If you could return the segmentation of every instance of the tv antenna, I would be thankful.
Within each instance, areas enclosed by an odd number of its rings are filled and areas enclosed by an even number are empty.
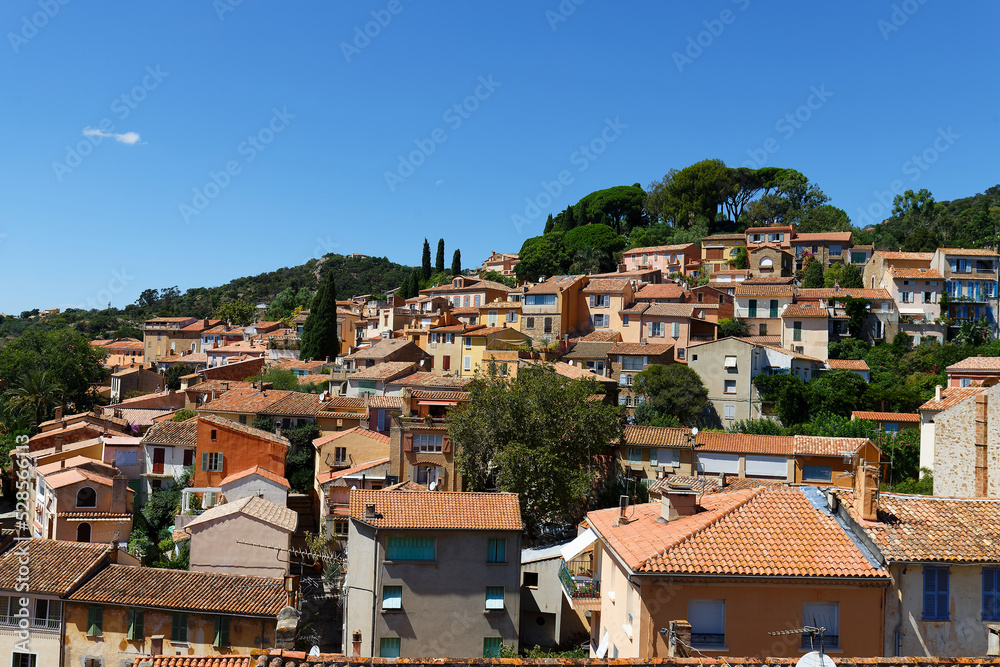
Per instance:
[[[806,625],[801,627],[786,630],[769,632],[768,635],[775,636],[798,634],[808,634],[810,638],[810,652],[806,654],[796,662],[796,667],[835,667],[835,663],[824,652],[824,643],[826,628],[821,626],[816,626]],[[815,651],[816,641],[818,637],[819,648]]]

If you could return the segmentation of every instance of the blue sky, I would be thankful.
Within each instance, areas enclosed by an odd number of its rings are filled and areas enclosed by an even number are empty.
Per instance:
[[[448,261],[457,246],[466,266],[477,264],[492,250],[517,251],[525,238],[541,233],[544,218],[598,188],[652,181],[701,159],[797,168],[815,182],[858,224],[874,219],[896,190],[927,188],[940,200],[975,194],[1000,181],[993,164],[1000,136],[995,30],[1000,11],[996,2],[920,2],[763,3],[758,0],[604,3],[595,0],[475,3],[378,0],[371,2],[273,2],[85,3],[69,0],[9,0],[0,7],[0,82],[5,92],[0,159],[4,198],[0,213],[0,310],[132,303],[146,287],[219,285],[233,278],[297,264],[326,252],[357,252],[417,265],[423,238],[446,238]]]

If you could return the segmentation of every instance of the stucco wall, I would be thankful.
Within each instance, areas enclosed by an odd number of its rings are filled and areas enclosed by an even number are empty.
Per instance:
[[[251,474],[221,487],[227,502],[232,502],[246,497],[260,495],[266,500],[280,506],[287,506],[288,488],[256,474]]]
[[[59,665],[59,659],[61,640],[59,627],[52,629],[36,627],[28,627],[27,651],[16,646],[24,640],[19,634],[20,630],[14,625],[0,624],[0,664],[5,666],[11,663],[13,652],[35,654],[38,667],[50,665]],[[29,603],[27,608],[30,614],[34,614],[36,600],[40,598],[53,600],[57,598],[46,596],[30,596],[23,594],[18,594],[13,598],[15,606],[14,613],[20,608],[18,601],[22,596],[28,599]],[[8,595],[10,592],[2,592],[0,595]]]
[[[256,543],[285,549],[289,548],[291,533],[242,514],[235,514],[189,527],[192,533],[190,549],[190,570],[281,578],[288,572],[288,563],[278,559],[284,554],[273,550],[238,544],[238,540],[252,541]]]

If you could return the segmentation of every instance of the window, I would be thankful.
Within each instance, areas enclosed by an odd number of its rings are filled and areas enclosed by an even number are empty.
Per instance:
[[[334,450],[335,465],[345,465],[347,462],[347,452],[346,447],[335,447]]]
[[[730,380],[726,379],[724,387],[724,393],[729,394],[736,394],[736,380]]]
[[[448,344],[453,344],[454,340],[454,334],[448,332],[445,336],[445,343]]]
[[[552,333],[552,317],[545,317],[543,321],[543,333]]]
[[[676,449],[656,448],[650,448],[650,466],[665,466],[678,467],[680,463],[680,450]]]
[[[490,586],[486,588],[486,611],[496,611],[504,609],[504,588],[502,587]]]
[[[523,585],[529,588],[537,588],[539,583],[539,572],[524,572],[524,576]]]
[[[401,601],[402,595],[402,586],[383,586],[382,610],[400,610],[402,607]]]
[[[348,522],[345,520],[335,520],[333,523],[335,535],[348,535]]]
[[[463,367],[465,371],[470,371],[471,369],[471,356],[467,355],[463,357]]]
[[[663,323],[657,322],[651,322],[648,326],[648,333],[649,337],[663,337],[664,334]]]
[[[436,333],[430,333],[429,336],[429,343],[433,344],[437,344],[438,342],[438,334]]]
[[[379,656],[385,658],[400,658],[400,638],[396,637],[380,638]]]
[[[606,294],[592,294],[590,297],[590,307],[609,307],[610,303],[610,295]]]
[[[187,642],[188,627],[187,626],[187,613],[178,612],[173,614],[171,630],[171,641],[176,642],[183,643]]]
[[[532,295],[530,294],[525,296],[524,301],[524,305],[555,305],[556,301],[556,294],[536,294]]]
[[[386,555],[386,560],[431,561],[435,561],[436,542],[434,538],[408,537],[391,536],[387,538]]]
[[[623,316],[622,314],[622,323],[625,327],[629,325],[629,316],[628,314],[624,314]]]
[[[428,452],[442,452],[443,448],[443,436],[432,434],[413,434],[413,451]]]
[[[757,318],[757,299],[750,299],[748,309],[748,316],[751,318]]]
[[[733,355],[726,355],[724,362],[724,367],[728,369],[729,368],[737,368],[737,356]]]
[[[758,327],[760,336],[766,336],[767,334],[767,324],[765,323],[761,323]]]
[[[471,349],[472,345],[472,337],[470,336],[464,336],[463,338],[464,348],[467,349]]]
[[[226,616],[216,616],[215,621],[215,629],[213,647],[226,647],[230,646],[230,617]]]
[[[802,481],[823,482],[832,482],[832,467],[829,466],[803,465]]]
[[[626,463],[634,465],[638,465],[642,463],[642,449],[635,447],[628,447],[627,450],[626,459]]]
[[[692,635],[691,642],[693,647],[703,647],[716,648],[725,646],[725,600],[689,600],[688,605],[688,620],[691,626]]]
[[[77,494],[77,508],[95,508],[97,496],[96,491],[90,487],[82,487]]]
[[[949,620],[949,567],[934,567],[924,566],[923,571],[924,578],[923,585],[923,612],[922,616],[924,620]]]
[[[475,307],[479,307],[481,304],[481,296],[479,295],[475,295],[474,297],[473,304]]]
[[[468,296],[464,296],[463,302],[463,306],[465,307],[469,307],[470,305],[470,297]]]
[[[35,603],[35,613],[33,621],[33,626],[51,629],[57,629],[59,626],[61,606],[61,602],[57,600],[38,599]]]
[[[645,357],[631,356],[621,356],[620,358],[622,366],[622,370],[631,371],[642,371],[645,365]]]
[[[993,621],[1000,620],[1000,568],[994,567],[984,567],[982,570],[982,619],[985,621]]]
[[[88,607],[88,625],[87,636],[92,637],[98,637],[103,635],[103,607],[94,605]]]
[[[524,324],[525,328],[529,329],[533,329],[535,325],[534,322],[534,317],[526,317],[525,320]]]
[[[839,648],[839,602],[805,602],[803,606],[803,625],[825,628],[824,639],[824,648]],[[809,634],[802,634],[802,648],[812,650],[813,648]],[[818,638],[812,641],[818,642]],[[818,644],[814,647],[818,650]]]
[[[487,563],[506,563],[506,548],[507,542],[506,538],[490,538],[488,541],[488,546]]]
[[[137,451],[133,450],[116,450],[115,463],[118,466],[133,466],[137,465]]]
[[[517,322],[518,314],[515,310],[511,310],[506,312],[506,321],[510,323]]]
[[[802,321],[794,321],[793,324],[793,340],[797,342],[802,340]]]
[[[76,542],[89,543],[91,540],[91,525],[85,522],[79,524],[77,527],[77,535]]]
[[[769,314],[770,318],[778,318],[778,301],[772,298],[769,305]]]
[[[728,420],[733,420],[735,417],[735,405],[729,404],[724,406],[724,418]]]
[[[632,386],[632,376],[627,374],[623,374],[620,379],[620,385],[625,386]]]
[[[961,386],[963,387],[967,387],[971,386],[971,379],[969,378],[961,378]]]
[[[204,452],[202,458],[202,471],[219,472],[223,470],[223,454],[218,452]]]
[[[605,314],[599,314],[593,316],[593,326],[596,328],[605,328],[609,326],[609,316]]]
[[[32,654],[26,653],[16,652],[12,654],[12,667],[37,667],[37,654]]]
[[[500,657],[502,642],[502,638],[498,637],[486,637],[484,639],[483,658],[496,658]]]

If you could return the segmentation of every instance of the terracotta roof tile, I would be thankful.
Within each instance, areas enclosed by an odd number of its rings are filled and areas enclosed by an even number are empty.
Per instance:
[[[628,315],[639,315],[645,312],[650,307],[651,303],[648,301],[638,301],[627,308],[619,310],[619,314]]]
[[[797,297],[805,299],[823,299],[832,300],[843,299],[847,297],[863,299],[878,300],[891,300],[891,296],[887,290],[880,289],[844,288],[801,288],[797,290]]]
[[[944,278],[939,272],[933,269],[922,269],[895,267],[890,267],[889,272],[892,277],[898,279],[914,279],[943,280]]]
[[[357,351],[344,357],[344,359],[349,359],[356,360],[360,359],[371,360],[383,359],[409,345],[413,345],[412,342],[406,339],[383,339],[374,345]]]
[[[794,277],[772,276],[752,276],[743,281],[742,282],[748,285],[794,285]]]
[[[796,455],[837,457],[849,452],[855,452],[870,442],[867,438],[827,437],[795,435],[794,440],[794,451]]]
[[[781,338],[778,334],[774,336],[750,336],[742,337],[742,339],[750,343],[773,347],[780,346],[781,342]]]
[[[696,477],[673,475],[668,475],[652,482],[649,487],[650,494],[658,495],[671,486],[678,484],[688,486],[702,494],[707,495],[749,490],[761,487],[777,487],[786,486],[786,482],[773,479],[761,479],[749,477],[741,477],[737,475],[725,475],[725,485],[721,476],[709,475],[704,475]]]
[[[253,389],[252,382],[222,380],[214,379],[205,381],[197,384],[188,386],[185,392],[193,392],[208,393],[212,392],[223,393],[230,390],[241,389]]]
[[[344,477],[371,470],[379,466],[386,466],[390,461],[389,457],[384,457],[356,465],[348,468],[327,471],[318,475],[316,480],[322,485]],[[388,468],[384,471],[388,474]],[[420,490],[424,490],[422,486]]]
[[[935,253],[913,252],[877,251],[875,251],[874,255],[879,255],[885,259],[892,260],[932,261]]]
[[[225,412],[249,414],[257,414],[284,398],[292,392],[271,389],[263,390],[247,387],[231,389],[204,406],[199,411]]]
[[[774,296],[791,298],[794,294],[794,288],[792,285],[758,284],[748,284],[749,281],[743,281],[736,284],[734,295],[740,297]]]
[[[291,391],[279,400],[260,410],[260,414],[288,416],[315,416],[321,409],[320,398],[318,394]]]
[[[794,438],[790,436],[774,436],[738,433],[727,433],[700,431],[695,437],[695,444],[697,451],[732,452],[760,454],[793,455],[794,451]]]
[[[329,410],[333,408],[362,409],[366,407],[365,397],[361,396],[356,397],[340,396],[332,396],[323,407],[324,410]]]
[[[702,306],[698,304],[688,303],[653,303],[642,313],[643,317],[667,317],[688,318],[692,317],[695,309]]]
[[[1000,357],[992,357],[972,356],[951,365],[946,368],[947,371],[967,370],[982,371],[1000,371]]]
[[[854,360],[828,359],[827,364],[831,369],[836,370],[866,371],[871,370],[864,360]]]
[[[851,416],[858,419],[874,421],[887,421],[913,423],[920,423],[920,415],[915,413],[899,413],[883,412],[861,411],[853,411]]]
[[[363,379],[389,381],[396,379],[417,369],[418,365],[414,362],[398,361],[392,362],[383,362],[349,375],[349,379]]]
[[[587,287],[580,291],[586,293],[603,293],[610,292],[621,293],[631,282],[627,279],[601,278],[589,280]]]
[[[781,313],[781,318],[820,318],[825,319],[829,316],[826,308],[821,308],[815,303],[794,303],[788,305]]]
[[[563,355],[562,359],[581,360],[606,359],[609,351],[616,345],[612,342],[578,342],[570,351]]]
[[[221,487],[232,483],[249,476],[254,475],[258,475],[282,486],[286,488],[290,488],[290,484],[286,478],[281,476],[258,465],[252,467],[232,474],[226,477],[219,483]]]
[[[659,284],[649,284],[641,288],[635,295],[636,300],[665,299],[676,299],[681,298],[685,290],[683,286],[670,282]]]
[[[586,334],[576,340],[576,342],[615,342],[620,341],[621,336],[619,331],[612,329],[601,329],[586,333]]]
[[[142,445],[160,445],[192,447],[196,445],[197,435],[197,420],[193,418],[183,422],[165,421],[155,423],[142,438]]]
[[[279,505],[257,496],[248,496],[238,500],[217,505],[206,510],[185,526],[189,529],[213,521],[238,514],[242,514],[294,533],[298,520],[298,513],[292,509]]]
[[[632,355],[661,356],[670,353],[673,348],[673,344],[667,344],[649,343],[644,345],[640,343],[619,343],[609,351],[609,355]]]
[[[632,425],[626,425],[624,429],[624,440],[627,445],[649,445],[657,447],[691,447],[690,437],[691,433],[690,429]]]
[[[684,251],[693,247],[699,249],[701,249],[697,243],[683,243],[685,244],[663,245],[659,246],[637,247],[625,250],[623,254],[628,255],[634,254],[670,252]]]
[[[367,407],[375,409],[397,409],[401,410],[404,406],[402,396],[394,396],[367,394],[366,397],[367,403]]]
[[[380,528],[401,528],[481,530],[522,530],[522,524],[517,494],[507,493],[488,493],[429,491],[423,493],[386,491],[352,490],[350,497],[350,510],[352,519]],[[366,504],[375,504],[376,515],[374,519],[365,519]]]
[[[945,410],[965,400],[974,396],[986,388],[979,386],[970,386],[968,387],[953,387],[943,388],[941,394],[941,400],[932,399],[919,406],[918,410],[940,411]]]
[[[135,607],[187,610],[203,613],[216,613],[266,617],[275,617],[288,601],[282,579],[240,575],[116,565],[112,564],[103,570],[69,597],[69,600]]]
[[[406,376],[389,381],[390,385],[406,386],[417,387],[415,386],[428,387],[464,387],[472,381],[471,377],[446,376],[428,372],[416,372]]]
[[[938,251],[945,255],[972,256],[987,256],[996,257],[998,253],[990,249],[979,249],[957,248],[939,248]]]
[[[32,593],[40,594],[63,595],[68,593],[94,568],[99,565],[110,551],[110,546],[105,544],[90,544],[37,538],[16,544],[0,555],[0,590],[13,591],[18,584],[18,572],[23,554],[28,553],[26,558],[30,561],[29,585]]]
[[[317,439],[313,440],[313,446],[320,447],[349,434],[354,433],[385,444],[390,444],[390,437],[377,432],[359,426],[354,428],[335,432]]]
[[[227,655],[194,656],[166,655],[147,656],[135,663],[147,667],[255,667],[258,663],[258,658],[254,656]]]
[[[423,400],[450,401],[466,401],[470,400],[470,393],[463,391],[438,391],[414,390],[411,394],[411,398],[418,401]]]
[[[198,421],[205,421],[222,428],[236,431],[241,433],[272,442],[290,447],[290,442],[285,438],[261,429],[258,429],[248,425],[244,425],[228,419],[211,414],[203,414],[198,417]]]
[[[849,232],[827,232],[795,234],[792,243],[799,242],[805,242],[814,241],[818,242],[827,241],[835,243],[849,243],[853,234]]]

